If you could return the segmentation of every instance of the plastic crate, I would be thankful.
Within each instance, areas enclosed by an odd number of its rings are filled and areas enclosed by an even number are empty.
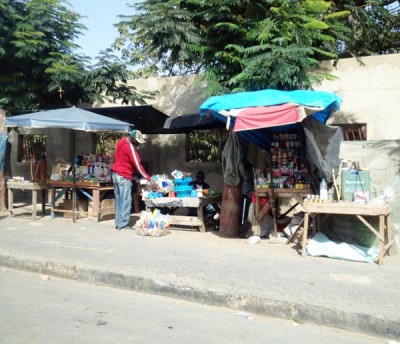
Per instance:
[[[192,178],[188,177],[185,178],[177,179],[174,180],[174,184],[177,186],[180,186],[189,185],[189,184],[192,180]]]

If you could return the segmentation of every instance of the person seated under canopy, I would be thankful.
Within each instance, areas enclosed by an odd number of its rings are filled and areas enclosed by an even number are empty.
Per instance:
[[[195,190],[199,190],[200,189],[204,191],[205,190],[209,191],[211,189],[210,185],[206,182],[205,181],[205,173],[202,171],[198,171],[196,174],[196,179],[192,181],[191,181],[189,185],[193,186],[194,191]],[[214,218],[216,221],[219,217],[219,215],[215,205],[211,204],[207,204],[207,205],[203,207],[203,210],[205,219],[210,219]],[[196,216],[197,212],[195,208],[189,208],[188,215],[192,216]]]
[[[193,186],[193,189],[197,189],[208,190],[210,189],[210,185],[209,184],[205,182],[205,173],[202,171],[198,171],[196,174],[196,179],[190,182],[189,185]]]

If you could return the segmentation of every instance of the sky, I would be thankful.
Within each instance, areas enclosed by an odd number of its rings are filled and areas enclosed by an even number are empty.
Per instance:
[[[133,9],[127,6],[126,4],[129,0],[68,0],[68,1],[76,12],[85,17],[81,21],[88,29],[80,38],[75,41],[82,48],[76,51],[93,58],[98,55],[100,50],[104,50],[110,47],[114,40],[118,35],[118,31],[113,25],[120,21],[117,15],[126,15],[133,14]],[[129,3],[133,3],[136,1],[129,1]]]

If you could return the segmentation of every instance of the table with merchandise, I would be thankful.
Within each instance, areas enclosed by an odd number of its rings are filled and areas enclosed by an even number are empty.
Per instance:
[[[333,202],[312,202],[306,201],[303,205],[305,214],[304,219],[304,229],[302,233],[302,238],[301,242],[302,250],[302,256],[306,256],[306,249],[310,217],[315,215],[317,222],[316,229],[320,228],[322,218],[321,215],[353,215],[359,219],[379,240],[379,250],[378,263],[379,265],[383,264],[383,258],[386,253],[390,254],[394,242],[393,235],[391,215],[391,207],[389,203],[376,203],[354,202],[345,201]],[[378,217],[379,221],[379,228],[375,229],[365,218],[365,216],[369,216]]]
[[[205,219],[204,216],[203,207],[209,204],[219,204],[222,199],[222,194],[216,194],[200,197],[163,197],[144,199],[147,208],[197,208],[197,216],[173,215],[169,216],[171,226],[179,226],[198,227],[199,231],[204,232],[206,231]]]

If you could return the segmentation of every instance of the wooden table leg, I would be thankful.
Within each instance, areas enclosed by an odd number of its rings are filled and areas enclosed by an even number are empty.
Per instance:
[[[277,222],[276,223],[277,217],[276,213],[277,211],[277,199],[271,196],[270,199],[271,207],[273,222],[273,235],[276,239],[278,237],[278,233]]]
[[[304,219],[304,226],[302,234],[301,244],[302,250],[302,255],[303,257],[306,256],[306,248],[308,231],[309,221],[309,213],[307,212],[305,212]]]
[[[134,209],[135,214],[140,212],[139,201],[140,193],[136,191],[132,194],[133,199]]]
[[[389,244],[388,251],[388,255],[393,255],[393,252],[394,238],[392,224],[391,213],[389,213],[386,218],[386,226],[388,241],[388,246]]]
[[[44,216],[45,212],[46,196],[46,190],[44,189],[42,189],[42,213]]]
[[[199,228],[200,232],[205,232],[206,230],[205,224],[203,207],[201,201],[200,204],[197,208],[197,214],[198,218],[201,222],[201,226]]]
[[[93,216],[95,221],[97,222],[99,221],[100,213],[100,191],[95,189],[93,191]]]
[[[36,214],[37,198],[37,190],[32,190],[32,219],[35,220],[36,220]]]
[[[55,187],[51,187],[49,191],[50,193],[50,212],[51,218],[55,218],[55,214],[54,210],[55,206],[55,196],[56,198],[55,191]]]
[[[383,264],[383,260],[385,252],[385,216],[383,215],[379,215],[379,231],[381,238],[379,242],[379,259],[378,264],[381,265]]]
[[[259,215],[260,207],[260,197],[258,196],[256,196],[255,211],[254,218],[255,216],[255,229],[253,235],[256,236],[260,236],[261,234],[260,224],[260,220],[258,219]]]
[[[12,217],[13,215],[13,197],[14,199],[13,189],[10,189],[9,187],[8,192],[8,203],[9,217]]]

